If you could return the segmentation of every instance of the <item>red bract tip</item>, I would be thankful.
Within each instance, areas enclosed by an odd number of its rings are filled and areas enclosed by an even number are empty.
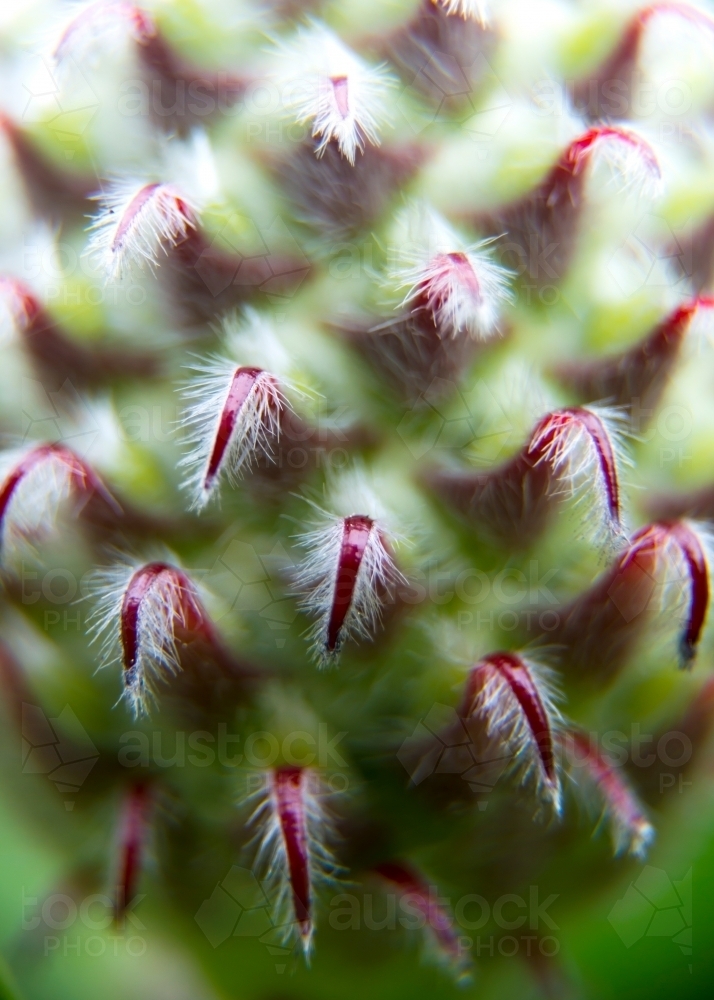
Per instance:
[[[130,788],[123,799],[119,835],[119,861],[114,912],[114,919],[121,925],[126,911],[134,898],[144,859],[146,837],[151,801],[149,785],[143,783],[137,783]]]
[[[544,462],[550,464],[556,476],[567,483],[570,492],[577,491],[576,481],[584,467],[594,464],[596,472],[588,474],[587,478],[599,485],[604,494],[604,501],[611,530],[618,535],[621,531],[621,502],[614,436],[606,425],[604,418],[594,411],[582,408],[572,408],[557,411],[545,417],[534,430],[526,453],[537,463]],[[583,443],[586,451],[593,453],[588,457],[581,457],[578,453]]]
[[[700,534],[686,521],[656,523],[644,528],[634,535],[628,552],[622,556],[621,565],[623,569],[640,556],[649,554],[662,562],[664,572],[674,569],[673,579],[665,578],[665,588],[673,587],[678,598],[684,584],[689,593],[684,629],[679,640],[680,667],[689,668],[693,663],[707,615],[710,598],[709,566],[705,545]]]
[[[402,312],[420,319],[421,336],[454,339],[465,333],[476,340],[486,340],[497,332],[504,302],[510,298],[508,287],[509,273],[494,262],[488,242],[468,243],[437,213],[425,204],[415,203],[406,207],[397,217],[396,246],[390,250],[391,258],[385,281],[385,289],[407,290],[397,308]]]
[[[395,586],[406,581],[394,563],[385,527],[371,517],[360,513],[338,518],[323,512],[324,520],[319,526],[298,536],[299,543],[307,553],[296,575],[295,586],[302,596],[301,607],[317,618],[310,632],[313,651],[320,665],[325,666],[336,662],[347,639],[372,639],[381,619],[383,606],[394,601]]]
[[[437,472],[429,477],[430,483],[450,506],[454,507],[478,529],[510,546],[527,547],[545,527],[554,499],[567,495],[583,506],[583,524],[585,533],[592,538],[604,534],[607,542],[618,541],[623,533],[619,465],[624,459],[619,426],[621,418],[617,412],[604,409],[567,408],[552,412],[541,419],[532,432],[529,441],[513,459],[487,473]]]
[[[593,154],[601,151],[619,171],[627,182],[640,181],[641,183],[652,182],[658,186],[661,180],[661,171],[655,154],[650,146],[642,137],[631,131],[617,126],[604,126],[600,125],[589,129],[571,142],[555,169],[553,179],[557,184],[557,170],[564,171],[573,177],[581,173],[588,165]]]
[[[128,41],[136,43],[136,54],[145,72],[147,89],[152,94],[151,109],[158,124],[173,131],[185,131],[190,124],[205,124],[208,101],[201,101],[195,111],[195,102],[185,100],[186,95],[216,94],[215,106],[224,108],[232,106],[244,92],[247,82],[244,78],[221,73],[204,72],[188,63],[163,35],[149,14],[126,0],[99,0],[84,7],[70,22],[64,30],[54,52],[55,61],[66,71],[70,62],[82,69],[98,61],[100,57]]]
[[[646,818],[644,809],[630,785],[622,769],[609,762],[587,735],[577,730],[570,730],[563,737],[563,745],[570,764],[570,774],[579,782],[581,775],[594,785],[601,799],[604,815],[609,819],[615,855],[626,852],[639,858],[644,858],[655,834],[652,826]]]
[[[615,126],[596,126],[574,139],[538,186],[519,200],[497,211],[473,216],[475,226],[496,237],[507,233],[508,241],[504,246],[506,252],[513,253],[513,267],[520,273],[526,274],[541,286],[559,281],[564,277],[575,251],[584,198],[587,169],[595,154],[602,153],[621,177],[626,186],[637,185],[644,194],[658,195],[661,185],[661,173],[655,154],[647,142],[633,131]]]
[[[256,827],[259,845],[258,864],[265,868],[268,893],[276,906],[277,927],[285,942],[298,937],[307,958],[311,950],[314,931],[316,887],[320,880],[331,877],[337,871],[327,844],[333,835],[331,822],[324,804],[325,795],[317,772],[307,768],[286,765],[269,770],[265,786],[252,797],[258,801],[249,823]]]
[[[309,951],[313,931],[311,890],[309,864],[309,844],[303,786],[305,775],[301,768],[285,766],[276,770],[273,775],[273,794],[275,798],[277,818],[282,836],[292,897],[292,905],[304,950]]]
[[[179,643],[186,644],[195,639],[203,639],[217,658],[223,660],[225,656],[219,637],[200,598],[196,587],[185,572],[165,562],[154,562],[141,566],[124,564],[96,571],[90,584],[90,590],[98,601],[92,617],[92,630],[95,638],[103,638],[102,666],[117,662],[122,666],[124,693],[136,716],[148,713],[150,702],[156,701],[158,684],[166,681],[181,670]]]
[[[638,412],[654,410],[661,397],[668,378],[677,362],[685,336],[700,313],[705,313],[709,321],[713,315],[714,297],[699,296],[679,305],[654,328],[645,338],[623,353],[579,364],[575,363],[564,365],[557,370],[558,376],[586,402],[608,398],[616,404],[630,408],[637,404]]]
[[[18,331],[23,332],[34,322],[42,310],[42,306],[32,290],[18,279],[8,276],[0,276],[0,301],[6,312],[5,322]]]
[[[95,259],[106,275],[108,281],[118,279],[128,272],[132,265],[158,267],[160,250],[164,254],[187,238],[189,231],[195,229],[197,222],[196,208],[187,197],[172,184],[148,183],[121,181],[94,198],[100,203],[100,212],[90,227],[93,234],[85,252]]]
[[[585,593],[576,599],[561,615],[559,631],[548,633],[550,641],[560,643],[568,650],[564,661],[581,673],[604,679],[611,677],[627,662],[635,641],[646,628],[651,629],[656,614],[682,615],[684,625],[679,640],[680,667],[689,667],[694,660],[708,611],[710,597],[708,529],[682,521],[653,523],[637,531],[611,568]]]
[[[561,723],[561,717],[555,703],[558,696],[553,685],[552,673],[541,665],[518,654],[498,651],[485,657],[471,669],[460,714],[466,719],[475,718],[482,723],[498,754],[509,757],[523,784],[533,781],[537,798],[550,805],[557,814],[561,811],[561,791],[556,754],[556,736]]]
[[[458,981],[463,982],[469,979],[470,957],[461,944],[463,940],[444,904],[449,902],[439,897],[437,887],[427,882],[423,875],[410,866],[400,861],[390,861],[377,865],[373,870],[409,906],[409,912],[418,917],[434,956],[439,964],[445,964],[452,972]]]
[[[55,47],[53,55],[57,62],[61,63],[71,58],[79,65],[90,57],[94,48],[98,42],[124,32],[139,42],[146,41],[155,35],[156,29],[149,14],[126,0],[97,0],[83,7],[65,27]]]
[[[636,76],[641,49],[647,28],[656,17],[666,15],[689,23],[714,40],[714,20],[701,10],[684,3],[663,2],[649,5],[636,12],[627,24],[619,44],[601,66],[592,74],[574,84],[571,89],[574,103],[578,111],[594,118],[630,118],[637,108],[635,90],[638,82]]]
[[[119,506],[90,465],[63,444],[45,444],[32,447],[23,453],[12,452],[5,456],[7,472],[0,488],[0,562],[4,567],[12,566],[16,556],[28,546],[38,543],[55,532],[57,517],[63,504],[72,497],[81,507],[96,494],[117,514],[121,513]]]
[[[185,418],[192,450],[181,463],[191,470],[190,487],[194,497],[193,506],[202,509],[217,491],[221,479],[226,477],[235,488],[245,472],[262,457],[271,458],[280,433],[282,420],[289,407],[278,377],[257,367],[238,367],[223,358],[198,368],[201,377],[187,386],[183,396],[191,402]]]

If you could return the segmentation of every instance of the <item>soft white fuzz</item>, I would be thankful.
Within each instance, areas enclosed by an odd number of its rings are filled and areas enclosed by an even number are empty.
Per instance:
[[[395,563],[392,553],[396,538],[389,526],[389,518],[362,469],[356,468],[329,483],[326,507],[310,501],[314,516],[310,527],[296,536],[296,542],[304,553],[294,577],[295,590],[300,596],[300,608],[315,620],[307,633],[313,655],[319,666],[324,667],[336,664],[342,648],[347,641],[371,641],[381,623],[384,605],[395,601],[397,587],[407,582]],[[369,517],[373,522],[358,571],[349,608],[340,631],[340,639],[336,650],[328,650],[328,631],[334,603],[339,570],[345,518],[359,515]]]
[[[89,631],[93,641],[101,643],[101,667],[117,666],[121,669],[124,686],[123,695],[136,718],[149,714],[150,707],[157,702],[157,688],[182,670],[174,634],[177,626],[187,626],[189,617],[204,620],[205,612],[196,589],[183,572],[172,566],[155,577],[142,599],[137,621],[138,653],[135,665],[129,672],[125,668],[121,638],[123,601],[133,577],[142,567],[141,562],[125,559],[112,566],[95,570],[88,581],[87,594],[96,604],[89,620]]]
[[[190,198],[173,184],[154,184],[143,181],[124,179],[115,182],[95,199],[99,204],[99,212],[89,229],[92,234],[85,253],[95,260],[110,282],[120,279],[135,265],[142,269],[146,263],[151,268],[158,266],[160,253],[182,241],[196,225],[197,207]]]
[[[272,459],[275,445],[279,437],[282,419],[290,406],[285,393],[288,383],[281,375],[289,368],[289,357],[280,343],[269,320],[253,309],[247,309],[242,320],[232,316],[224,320],[222,332],[231,357],[215,355],[197,361],[192,367],[193,375],[182,388],[185,405],[181,420],[181,426],[190,450],[179,464],[188,471],[184,486],[191,495],[193,508],[201,510],[218,492],[221,481],[225,479],[236,489],[243,477],[260,458]],[[239,367],[255,366],[262,369],[235,422],[229,443],[225,449],[217,474],[207,483],[207,473],[218,430],[235,373]]]
[[[379,146],[379,132],[388,121],[385,97],[395,81],[384,65],[370,66],[343,44],[339,38],[324,26],[313,21],[296,33],[291,40],[277,44],[278,82],[282,107],[301,124],[312,122],[312,135],[320,139],[316,155],[321,154],[332,139],[336,141],[343,156],[353,165],[358,151],[363,151],[366,142]]]
[[[468,244],[436,211],[424,204],[415,203],[406,207],[397,219],[398,242],[393,249],[385,283],[386,287],[407,292],[398,308],[411,308],[418,302],[428,310],[441,337],[448,338],[465,331],[474,339],[485,340],[497,333],[502,305],[512,298],[508,287],[510,272],[496,263],[489,247],[492,239]]]

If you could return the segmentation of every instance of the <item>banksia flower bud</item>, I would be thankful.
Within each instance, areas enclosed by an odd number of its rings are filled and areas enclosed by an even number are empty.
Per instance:
[[[261,457],[271,458],[285,412],[289,408],[282,381],[277,373],[252,365],[237,365],[226,358],[214,357],[195,369],[199,377],[189,382],[184,391],[184,397],[189,403],[185,419],[192,450],[182,462],[192,471],[190,483],[194,507],[202,509],[217,491],[221,479],[226,478],[235,488],[244,474]],[[286,357],[269,323],[253,311],[248,311],[242,332],[232,321],[226,324],[228,337],[235,349],[255,359],[272,355],[273,368],[285,367]]]
[[[618,405],[632,407],[636,400],[639,409],[651,412],[660,400],[668,379],[677,363],[686,334],[701,318],[710,327],[714,313],[714,297],[698,296],[676,307],[644,338],[624,353],[595,360],[561,366],[558,370],[559,378],[585,402],[607,399]]]
[[[533,659],[516,653],[496,652],[483,657],[471,670],[467,682],[460,713],[464,719],[477,721],[483,728],[491,743],[494,754],[510,759],[512,768],[523,785],[531,786],[537,800],[559,814],[561,810],[561,791],[558,735],[562,724],[557,702],[559,696],[555,687],[553,672]]]
[[[619,413],[605,409],[567,408],[549,413],[537,423],[523,449],[513,458],[488,473],[434,472],[428,479],[438,494],[478,529],[506,544],[527,547],[543,529],[554,505],[568,495],[583,507],[583,527],[590,537],[616,541],[623,534],[620,466],[623,461]]]
[[[102,642],[102,667],[121,665],[124,696],[136,717],[148,714],[152,703],[157,703],[160,687],[182,670],[182,647],[198,639],[206,643],[213,657],[222,661],[227,660],[219,635],[204,606],[196,586],[184,571],[166,562],[157,561],[142,565],[126,562],[95,571],[89,589],[97,605],[91,619],[94,638]]]
[[[700,45],[704,42],[710,54],[714,40],[714,20],[700,9],[687,3],[671,2],[656,2],[643,7],[632,16],[626,25],[618,45],[602,65],[586,78],[578,80],[571,87],[573,100],[579,112],[594,118],[616,119],[631,116],[639,106],[637,90],[641,51],[648,31],[655,21],[660,23],[670,45],[688,29]]]
[[[168,254],[168,250],[184,240],[196,225],[196,208],[189,198],[173,184],[151,183],[126,180],[114,184],[104,194],[97,196],[101,210],[90,228],[93,233],[86,252],[94,258],[110,282],[125,275],[133,265],[157,267],[160,253]]]
[[[432,209],[424,205],[414,205],[404,211],[397,223],[398,230],[407,238],[397,244],[384,286],[407,291],[399,307],[421,321],[425,334],[432,331],[441,339],[450,339],[464,332],[477,340],[486,340],[497,332],[502,304],[509,299],[507,284],[508,272],[493,261],[491,252],[485,249],[489,241],[469,245]]]
[[[646,817],[644,808],[637,798],[621,767],[609,761],[594,742],[585,733],[573,728],[563,735],[564,749],[570,764],[569,774],[580,786],[589,784],[593,786],[600,800],[603,815],[609,822],[615,855],[626,853],[644,859],[655,834],[653,827]]]
[[[499,236],[505,231],[517,251],[514,261],[526,275],[540,286],[560,281],[564,277],[575,251],[583,206],[588,168],[596,155],[603,155],[622,179],[623,186],[634,188],[647,195],[658,195],[661,185],[661,171],[655,153],[647,142],[634,131],[616,126],[600,125],[591,127],[571,141],[556,163],[537,187],[517,201],[494,212],[474,217],[474,224],[484,232]]]
[[[138,42],[144,42],[155,34],[156,28],[148,14],[140,8],[127,0],[94,0],[92,2],[81,5],[64,27],[54,48],[53,55],[58,65],[70,59],[80,65],[95,53],[97,46],[126,35]]]
[[[411,399],[428,390],[435,380],[459,377],[473,353],[475,343],[491,339],[501,329],[503,307],[512,297],[508,288],[509,272],[495,262],[489,240],[471,244],[459,235],[440,215],[427,205],[413,203],[396,216],[387,269],[381,281],[384,298],[393,300],[396,316],[364,329],[347,330],[348,337],[378,369]]]
[[[79,511],[95,496],[117,516],[120,512],[119,506],[90,465],[63,444],[40,444],[16,451],[2,454],[3,473],[0,479],[0,562],[5,570],[14,567],[21,555],[52,536],[57,530],[57,520],[64,504],[72,500]]]
[[[326,510],[313,503],[317,518],[312,528],[297,535],[297,541],[305,554],[295,574],[295,588],[301,596],[301,607],[316,620],[309,632],[313,654],[320,666],[335,665],[346,642],[353,640],[372,640],[380,623],[384,606],[395,602],[397,585],[407,582],[396,565],[392,551],[394,540],[378,501],[360,471],[345,476],[332,491],[330,506]],[[338,510],[351,511],[342,515]]]
[[[333,876],[337,870],[331,854],[332,824],[325,802],[326,795],[317,772],[308,768],[284,764],[267,772],[265,783],[251,798],[255,805],[249,824],[254,830],[258,847],[257,864],[265,873],[269,898],[274,901],[278,916],[276,925],[286,943],[297,937],[307,958],[311,953],[315,923],[316,893],[320,882]]]
[[[120,821],[117,841],[118,861],[114,919],[121,926],[127,908],[133,900],[145,862],[149,819],[152,804],[150,786],[145,783],[137,782],[130,787],[125,794],[121,804]]]
[[[293,114],[298,124],[311,123],[313,137],[320,140],[315,151],[319,158],[332,140],[336,143],[341,154],[353,165],[357,154],[363,152],[366,144],[379,145],[379,133],[388,120],[385,98],[394,81],[384,66],[370,66],[346,47],[335,34],[315,21],[307,27],[301,28],[293,38],[279,45],[277,53],[278,79],[286,111]]]
[[[680,668],[692,667],[707,618],[711,593],[708,530],[702,525],[685,521],[655,522],[637,531],[611,567],[587,592],[579,597],[563,612],[560,629],[550,633],[550,640],[561,642],[567,647],[566,663],[577,672],[604,680],[616,674],[631,651],[633,644],[647,626],[651,627],[653,613],[662,615],[665,622],[679,625],[678,651]]]
[[[17,339],[29,355],[46,389],[58,389],[69,379],[75,387],[96,386],[118,377],[130,375],[143,376],[155,374],[157,368],[156,359],[150,354],[125,347],[85,346],[74,340],[50,315],[32,289],[16,279],[8,276],[0,276],[0,336],[7,334]]]
[[[388,891],[397,893],[408,913],[414,916],[423,932],[427,945],[427,956],[448,969],[459,983],[466,984],[470,979],[470,956],[463,944],[469,940],[460,936],[456,925],[444,904],[449,902],[439,898],[436,886],[428,883],[424,876],[413,867],[401,861],[393,860],[376,865],[373,871],[384,883]]]

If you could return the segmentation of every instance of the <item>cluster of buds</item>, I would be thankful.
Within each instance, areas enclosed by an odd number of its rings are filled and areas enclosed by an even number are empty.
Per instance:
[[[565,679],[611,680],[657,613],[677,630],[679,666],[691,669],[702,643],[711,601],[711,543],[707,526],[678,516],[662,517],[628,535],[623,497],[624,433],[636,401],[651,409],[659,402],[691,328],[711,317],[714,297],[687,297],[634,347],[617,355],[559,366],[555,374],[572,397],[539,417],[517,453],[491,470],[415,470],[403,495],[432,494],[462,517],[471,533],[518,554],[529,549],[564,502],[582,515],[584,535],[605,550],[606,570],[565,609],[552,641]],[[221,352],[198,357],[182,390],[186,451],[180,467],[195,525],[212,526],[206,510],[229,492],[248,493],[261,467],[277,463],[291,419],[302,420],[295,361],[266,306],[296,290],[314,266],[297,245],[268,241],[254,253],[210,234],[213,194],[172,165],[100,180],[99,185],[51,166],[4,113],[0,125],[40,212],[50,205],[76,217],[95,200],[86,253],[110,285],[125,282],[136,268],[157,282],[174,320],[203,338],[220,329]],[[654,149],[636,130],[604,119],[603,84],[615,78],[631,92],[645,30],[665,14],[714,34],[711,19],[678,3],[660,3],[639,11],[597,77],[597,95],[588,94],[587,116],[533,189],[488,213],[466,210],[449,219],[425,201],[405,200],[395,214],[378,287],[386,305],[364,322],[321,318],[412,401],[463,377],[477,350],[491,351],[498,335],[508,330],[516,276],[498,259],[504,236],[516,250],[519,268],[538,284],[564,280],[576,253],[594,160],[605,159],[624,186],[655,198],[663,177]],[[273,167],[291,198],[295,215],[319,236],[363,233],[379,222],[395,193],[432,153],[426,140],[385,143],[397,104],[398,79],[442,113],[464,103],[497,36],[482,0],[422,0],[400,24],[355,50],[317,19],[277,32],[256,80],[276,84],[281,116],[307,131]],[[507,793],[555,825],[566,816],[567,776],[609,821],[615,853],[644,858],[655,834],[635,786],[605,757],[596,741],[561,715],[560,682],[533,646],[525,650],[496,649],[472,659],[453,717],[478,749],[481,774],[509,776]],[[106,543],[89,587],[95,606],[90,628],[102,663],[121,677],[121,697],[137,719],[160,702],[197,704],[247,675],[218,626],[198,572],[184,569],[173,555],[107,556]],[[403,569],[404,532],[358,461],[348,471],[326,478],[325,495],[310,500],[293,539],[300,556],[289,583],[308,624],[304,644],[319,667],[335,666],[349,648],[374,641],[409,583]],[[253,835],[254,863],[270,901],[279,942],[312,953],[321,884],[340,876],[339,846],[363,821],[333,817],[319,770],[296,763],[267,764],[242,832]],[[42,441],[0,456],[0,566],[11,597],[22,559],[48,539],[56,540],[66,511],[103,525],[102,542],[130,521],[93,466],[64,443]],[[79,345],[30,286],[10,275],[0,277],[1,333],[9,332],[41,373],[94,390],[117,376],[153,374],[155,357]],[[163,33],[160,20],[128,0],[93,0],[65,25],[52,56],[67,73],[124,40],[143,68],[174,93],[185,84],[215,86],[215,75],[188,64]],[[469,972],[454,921],[419,867],[394,855],[393,830],[366,850],[355,870],[410,903],[438,960],[463,982]],[[145,865],[157,797],[152,779],[124,788],[118,830],[115,918],[122,921]],[[700,739],[712,721],[710,689],[685,719]],[[12,659],[0,644],[0,667],[17,702],[26,697]],[[209,140],[201,131],[190,137],[210,174],[219,188]],[[171,120],[169,151],[182,148],[188,122]],[[223,82],[236,101],[250,83],[242,74]],[[714,517],[712,490],[700,504]],[[313,313],[314,299],[294,310]],[[361,850],[356,834],[346,852]],[[582,80],[571,95],[582,102]]]

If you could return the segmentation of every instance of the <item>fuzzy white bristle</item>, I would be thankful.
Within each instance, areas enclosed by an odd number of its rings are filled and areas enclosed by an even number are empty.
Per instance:
[[[523,708],[508,681],[487,656],[473,669],[479,673],[478,683],[468,710],[470,717],[476,717],[484,723],[487,737],[493,742],[494,752],[511,760],[510,768],[523,785],[531,785],[538,801],[551,807],[556,814],[560,814],[562,806],[561,782],[557,768],[554,780],[545,771],[537,738],[543,734],[534,732]],[[563,699],[557,686],[555,672],[533,659],[519,655],[517,659],[527,671],[547,719],[549,733],[554,749],[563,723],[563,718],[556,704]]]
[[[557,411],[539,423],[529,443],[527,453],[550,465],[558,482],[557,492],[575,501],[576,508],[581,516],[584,536],[610,544],[624,544],[625,536],[621,516],[621,487],[619,471],[623,465],[632,465],[624,445],[625,429],[625,415],[616,408],[590,406],[573,412],[591,414],[596,420],[595,427],[602,432],[602,441],[598,440],[586,423],[576,417],[558,420],[561,414],[570,411]],[[613,511],[613,499],[617,502]]]
[[[183,572],[167,563],[164,570],[155,574],[140,601],[136,624],[136,663],[129,669],[124,661],[125,653],[122,643],[122,619],[127,591],[135,577],[144,567],[138,562],[125,560],[112,566],[95,570],[88,579],[87,594],[96,604],[89,620],[89,630],[93,642],[101,642],[101,668],[120,665],[124,682],[123,696],[130,706],[135,717],[149,714],[150,706],[157,701],[157,688],[181,670],[175,635],[176,626],[188,626],[190,618],[203,621],[205,614],[196,589]]]
[[[341,870],[334,860],[331,847],[336,838],[332,816],[327,803],[329,794],[318,772],[304,767],[301,774],[299,794],[296,801],[297,813],[294,834],[304,839],[307,850],[307,874],[309,886],[309,929],[305,934],[295,913],[287,845],[288,831],[281,822],[276,783],[276,770],[272,769],[262,776],[259,788],[246,798],[246,803],[253,808],[247,825],[254,830],[253,844],[257,847],[255,867],[261,874],[261,882],[272,905],[272,919],[280,940],[285,945],[299,941],[307,958],[313,943],[315,899],[321,885],[332,884]]]
[[[474,20],[480,23],[482,27],[488,27],[490,19],[490,4],[481,0],[432,0],[433,3],[443,9],[447,15],[459,16],[465,20]]]
[[[599,133],[594,141],[594,155],[603,159],[620,179],[624,188],[630,190],[647,199],[653,200],[661,196],[664,187],[661,169],[656,155],[650,144],[639,134],[631,128],[615,127],[602,127],[595,130]]]
[[[621,765],[602,756],[598,748],[586,734],[567,732],[564,737],[563,744],[570,761],[569,775],[575,782],[588,807],[599,807],[601,811],[601,821],[609,824],[614,854],[618,856],[626,853],[643,861],[655,837],[655,831],[646,814]]]
[[[430,312],[440,337],[453,337],[465,330],[473,339],[486,340],[498,331],[501,306],[512,297],[508,288],[509,271],[495,263],[488,247],[492,240],[469,244],[459,236],[440,215],[428,206],[416,204],[406,208],[396,222],[400,238],[389,267],[386,284],[399,290],[407,289],[405,297],[399,304],[400,308],[411,307],[416,303]]]
[[[29,557],[34,553],[36,545],[51,537],[57,531],[57,520],[65,504],[73,496],[77,467],[59,452],[48,451],[23,474],[19,476],[0,518],[0,565],[6,569],[14,568],[23,557]],[[11,480],[24,463],[30,459],[36,449],[32,447],[4,452],[0,458],[0,496],[4,496]]]
[[[676,620],[680,629],[686,625],[693,594],[694,583],[690,565],[682,546],[674,532],[660,532],[661,543],[658,550],[659,558],[659,584],[651,598],[650,607],[664,614],[666,621],[670,623],[672,615]],[[704,556],[708,584],[709,602],[714,591],[714,576],[712,570],[714,566],[714,529],[707,522],[684,520],[683,524],[697,540]]]
[[[710,296],[699,296],[696,300],[696,308],[689,322],[689,337],[692,339],[714,343],[714,297]]]
[[[397,587],[408,582],[396,565],[391,550],[396,539],[382,508],[360,468],[332,482],[329,491],[328,510],[310,501],[316,516],[309,529],[298,534],[295,540],[305,553],[294,576],[294,587],[300,598],[300,608],[315,619],[308,632],[312,652],[319,666],[324,667],[336,663],[344,643],[351,640],[371,641],[381,622],[384,605],[394,602]],[[342,547],[346,524],[350,518],[365,518],[371,522],[347,608],[336,645],[332,649],[328,641],[341,567]]]
[[[243,322],[234,317],[224,320],[223,329],[232,358],[213,356],[196,364],[192,370],[197,374],[184,387],[182,393],[187,405],[181,421],[191,451],[179,463],[189,472],[185,485],[193,497],[192,507],[200,510],[216,495],[221,481],[226,478],[234,488],[260,458],[272,459],[274,446],[279,437],[283,418],[291,408],[285,393],[288,383],[277,373],[288,369],[289,359],[268,320],[253,310],[246,310]],[[239,371],[255,371],[251,387],[238,406],[235,396],[236,381]],[[262,366],[270,363],[270,371]]]
[[[183,240],[196,225],[197,208],[193,202],[173,184],[160,184],[126,180],[117,182],[96,198],[101,208],[89,229],[92,234],[85,253],[96,261],[104,272],[108,281],[114,281],[128,272],[132,265],[155,267],[159,265],[159,251],[167,252],[167,247],[172,247]]]
[[[95,0],[91,3],[75,5],[63,27],[59,38],[53,48],[54,60],[60,65],[70,58],[80,66],[96,58],[99,45],[104,50],[115,47],[127,36],[139,41],[155,35],[155,29],[148,13],[126,0]]]
[[[655,838],[655,830],[651,823],[642,814],[635,816],[628,816],[607,803],[603,810],[603,818],[609,821],[614,855],[618,856],[626,854],[644,861]]]
[[[278,78],[284,109],[291,113],[299,124],[312,122],[312,135],[321,139],[316,152],[319,157],[332,139],[336,141],[343,156],[353,165],[357,151],[362,151],[366,142],[379,146],[379,130],[387,123],[386,94],[396,81],[384,66],[370,66],[345,46],[338,37],[322,25],[312,22],[308,26],[300,29],[290,42],[278,44],[278,59],[280,63]]]
[[[247,306],[241,314],[233,313],[225,317],[221,323],[221,334],[232,357],[245,364],[253,364],[276,373],[282,377],[286,377],[292,365],[291,357],[278,335],[273,319],[253,308]]]

